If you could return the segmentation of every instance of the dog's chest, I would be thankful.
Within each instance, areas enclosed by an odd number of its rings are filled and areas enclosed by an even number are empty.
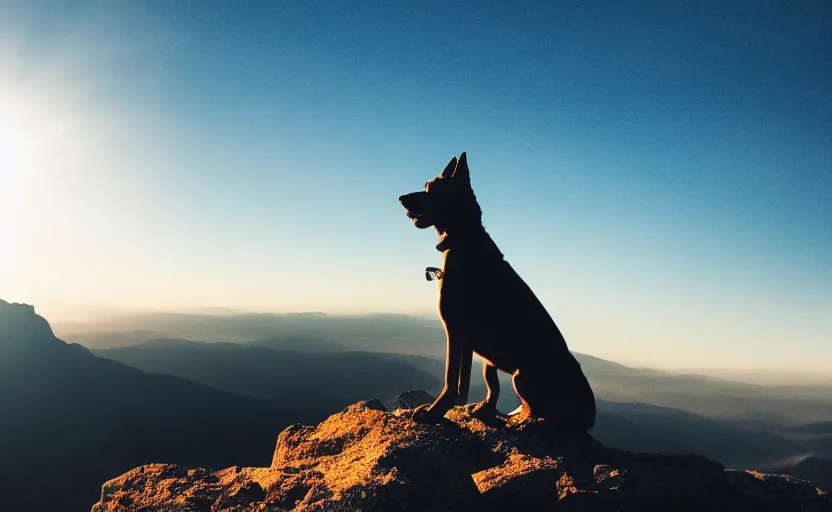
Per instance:
[[[447,323],[452,323],[456,321],[465,320],[467,324],[471,318],[471,314],[476,311],[466,299],[465,289],[458,280],[456,283],[453,278],[449,279],[447,275],[439,282],[438,289],[438,307],[440,315],[443,321]]]
[[[493,279],[489,281],[487,274],[475,268],[451,268],[445,271],[443,277],[438,284],[438,307],[440,315],[445,323],[466,323],[466,324],[487,322],[489,317],[500,308],[501,299],[498,292],[499,286],[495,289]]]

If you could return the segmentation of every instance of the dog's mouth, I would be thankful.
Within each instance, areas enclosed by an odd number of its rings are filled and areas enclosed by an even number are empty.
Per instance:
[[[407,217],[411,219],[417,228],[424,228],[430,226],[431,224],[425,211],[425,196],[427,195],[423,192],[418,192],[405,195],[399,198],[400,202],[405,209]]]
[[[425,228],[430,226],[432,224],[428,221],[428,217],[423,213],[415,212],[409,210],[408,209],[406,213],[408,218],[412,219],[414,226],[418,228]]]
[[[431,226],[433,223],[430,217],[427,213],[409,209],[406,208],[406,213],[407,217],[413,221],[414,226],[420,229],[423,229]]]

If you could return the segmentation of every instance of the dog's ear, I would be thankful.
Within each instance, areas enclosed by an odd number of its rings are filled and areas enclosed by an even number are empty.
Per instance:
[[[469,170],[467,162],[467,156],[465,152],[463,152],[460,157],[455,169],[451,177],[465,182],[470,184],[470,177]]]
[[[451,159],[442,172],[440,176],[443,178],[449,178],[453,175],[457,165],[457,159],[454,155]]]

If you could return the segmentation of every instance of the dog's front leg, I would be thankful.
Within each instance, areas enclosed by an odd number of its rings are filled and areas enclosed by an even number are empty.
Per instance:
[[[415,421],[437,422],[456,404],[458,394],[462,354],[464,343],[462,338],[446,328],[446,357],[445,380],[444,386],[438,397],[429,405],[423,405],[416,408],[413,417]]]
[[[473,351],[470,344],[463,342],[461,352],[460,369],[456,405],[464,405],[468,403],[472,369]]]

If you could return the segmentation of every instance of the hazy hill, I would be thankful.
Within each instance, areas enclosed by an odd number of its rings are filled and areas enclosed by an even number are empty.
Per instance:
[[[711,418],[767,424],[777,424],[798,425],[832,419],[832,388],[784,386],[763,386],[698,375],[680,375],[648,369],[632,368],[582,354],[576,354],[598,397],[611,401],[622,402],[640,402],[658,406],[676,408]]]
[[[276,350],[230,343],[205,343],[180,340],[161,339],[149,341],[139,345],[94,352],[101,357],[116,360],[147,372],[162,373],[184,377],[215,388],[274,400],[278,403],[304,401],[315,404],[316,409],[330,412],[361,399],[373,396],[391,404],[402,389],[434,389],[442,386],[434,371],[431,375],[415,365],[423,365],[424,361],[417,357],[352,351],[311,353],[288,350]]]
[[[346,316],[316,313],[279,314],[263,313],[217,315],[197,314],[158,313],[150,314],[123,315],[97,323],[61,323],[54,327],[65,339],[96,349],[104,349],[132,345],[155,338],[167,338],[209,341],[224,341],[309,350],[334,349],[404,353],[427,356],[442,356],[444,352],[444,332],[438,320],[392,314],[378,314]],[[142,339],[136,333],[153,333]]]
[[[360,351],[416,355],[438,360],[440,371],[444,354],[444,333],[437,319],[388,314],[341,316],[318,313],[298,314],[233,314],[219,315],[161,313],[123,316],[95,324],[61,324],[58,328],[67,338],[95,349],[133,345],[155,338],[180,338],[192,340],[247,343],[266,348],[313,352],[334,351]],[[577,354],[599,397],[608,401],[637,402],[680,409],[711,418],[796,425],[832,419],[832,386],[764,386],[699,375],[680,375],[643,368],[633,368],[583,354]]]
[[[772,472],[789,474],[794,475],[812,482],[820,488],[825,490],[832,489],[832,460],[815,457],[805,457],[795,463],[778,467],[771,470]]]
[[[444,354],[444,334],[437,319],[388,314],[345,316],[318,314],[235,314],[217,315],[162,313],[124,316],[96,324],[61,325],[70,339],[95,347],[130,345],[156,337],[176,337],[206,341],[229,341],[252,344],[266,348],[316,352],[329,351],[362,351],[417,355],[437,360],[439,367],[428,362],[422,369],[438,368],[440,373]],[[633,368],[583,354],[576,354],[592,383],[598,398],[619,402],[638,402],[679,409],[710,418],[779,425],[784,424],[798,425],[832,419],[832,387],[816,386],[764,386],[699,375],[680,375],[643,368]]]
[[[598,400],[599,413],[596,426],[592,432],[593,436],[608,445],[634,451],[669,454],[697,453],[721,461],[728,467],[742,469],[772,467],[782,460],[791,459],[810,451],[806,445],[772,430],[752,424],[707,418],[676,409],[655,406],[639,403],[621,403]]]
[[[821,421],[814,423],[796,426],[789,430],[793,432],[802,434],[817,435],[828,435],[832,436],[832,421]]]
[[[55,337],[46,321],[29,306],[0,302],[0,480],[3,510],[87,510],[97,500],[100,483],[136,465],[157,461],[178,461],[184,465],[214,466],[266,464],[277,432],[289,423],[304,416],[303,411],[290,406],[280,407],[259,399],[227,393],[172,376],[148,374],[114,361],[97,358],[82,347],[67,344]]]

